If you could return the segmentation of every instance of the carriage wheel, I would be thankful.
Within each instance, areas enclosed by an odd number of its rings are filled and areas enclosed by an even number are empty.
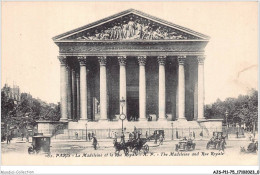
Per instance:
[[[143,148],[144,154],[146,155],[149,151],[149,146],[148,145],[144,145]]]
[[[135,148],[133,148],[133,151],[134,155],[138,155],[138,150]]]
[[[36,153],[34,149],[31,147],[29,147],[28,150],[28,154],[35,154]]]

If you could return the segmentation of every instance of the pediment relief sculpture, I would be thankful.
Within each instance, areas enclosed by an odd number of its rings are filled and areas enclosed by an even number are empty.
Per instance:
[[[195,39],[199,39],[196,37],[191,35],[158,23],[148,19],[135,15],[128,15],[123,17],[122,17],[93,28],[77,34],[72,36],[66,39],[87,40],[176,40]]]

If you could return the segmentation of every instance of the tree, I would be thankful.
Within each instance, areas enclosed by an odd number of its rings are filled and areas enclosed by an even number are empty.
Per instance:
[[[210,118],[221,118],[225,119],[225,113],[227,110],[228,114],[228,118],[227,120],[228,124],[237,123],[242,124],[240,123],[245,123],[247,127],[250,131],[254,130],[255,126],[257,126],[258,116],[258,91],[254,89],[251,89],[248,95],[239,95],[238,98],[228,98],[223,101],[219,99],[215,100],[217,101],[211,105],[206,105],[205,108],[205,117],[209,119]]]

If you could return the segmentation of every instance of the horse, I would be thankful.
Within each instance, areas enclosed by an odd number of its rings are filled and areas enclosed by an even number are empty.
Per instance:
[[[113,143],[115,148],[115,155],[119,155],[120,151],[123,150],[126,157],[128,155],[129,151],[127,145],[124,143],[117,142],[117,141],[115,138]]]

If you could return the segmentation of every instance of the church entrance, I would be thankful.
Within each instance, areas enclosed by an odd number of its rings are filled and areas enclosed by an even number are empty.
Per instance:
[[[128,121],[137,121],[139,117],[139,98],[137,97],[128,97],[127,102],[127,117]]]

